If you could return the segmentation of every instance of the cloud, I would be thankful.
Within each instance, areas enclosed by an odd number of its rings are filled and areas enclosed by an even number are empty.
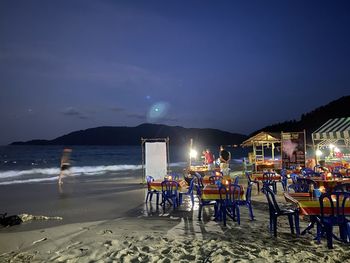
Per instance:
[[[132,118],[143,120],[146,120],[146,115],[144,114],[132,113],[130,113],[126,115],[127,117]]]
[[[121,112],[125,110],[124,108],[116,106],[112,106],[111,108],[110,106],[110,110],[114,112]]]
[[[83,112],[73,107],[68,107],[61,112],[61,113],[66,116],[72,116],[76,117],[80,119],[89,119],[90,117]]]

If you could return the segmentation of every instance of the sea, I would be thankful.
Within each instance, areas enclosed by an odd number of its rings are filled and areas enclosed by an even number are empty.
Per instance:
[[[60,171],[60,162],[64,146],[10,146],[0,146],[0,185],[57,182]],[[135,171],[141,171],[143,168],[142,147],[141,146],[69,146],[72,150],[71,157],[71,171],[70,176],[84,176],[87,180],[93,176],[106,176],[112,172],[115,176],[124,176]],[[169,167],[177,167],[185,168],[189,163],[189,146],[173,146],[169,145]],[[244,159],[248,154],[246,149],[237,148],[227,148],[231,153],[232,158],[231,162],[232,166],[239,167]],[[219,146],[208,146],[218,158]],[[199,156],[195,159],[191,160],[192,165],[200,165],[202,161]],[[201,149],[197,149],[199,153],[207,147]]]

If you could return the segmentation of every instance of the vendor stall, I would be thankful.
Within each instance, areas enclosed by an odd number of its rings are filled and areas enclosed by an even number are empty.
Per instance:
[[[249,153],[249,163],[254,165],[254,171],[260,171],[266,169],[280,169],[281,165],[280,161],[275,161],[275,145],[281,143],[281,137],[280,139],[281,134],[277,133],[261,132],[248,139],[241,144],[242,147],[252,147],[254,152]],[[271,159],[265,158],[265,153],[266,149],[271,147]]]
[[[320,160],[324,160],[327,164],[332,165],[348,165],[350,158],[349,152],[350,140],[350,117],[345,117],[341,118],[337,118],[329,120],[318,129],[312,133],[312,137],[313,145],[315,151],[317,164]]]

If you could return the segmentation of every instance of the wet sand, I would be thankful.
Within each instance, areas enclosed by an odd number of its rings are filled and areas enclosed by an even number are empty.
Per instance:
[[[185,198],[185,204],[175,211],[169,206],[165,211],[154,203],[144,204],[146,188],[140,184],[139,175],[135,175],[126,182],[115,179],[112,175],[108,180],[95,177],[88,180],[65,180],[62,192],[58,191],[56,184],[38,184],[5,186],[1,187],[0,206],[11,214],[29,213],[34,215],[57,216],[62,217],[62,220],[30,220],[20,225],[6,228],[0,228],[0,262],[178,262],[311,262],[315,261],[330,262],[345,262],[350,258],[349,245],[334,242],[334,250],[329,250],[324,239],[319,245],[313,240],[314,232],[298,238],[291,234],[286,218],[278,219],[278,238],[272,237],[268,230],[269,215],[267,203],[263,194],[258,194],[253,188],[253,209],[256,220],[250,222],[248,209],[241,207],[241,226],[230,219],[225,228],[222,223],[213,220],[213,208],[205,208],[202,221],[198,221],[198,199],[192,209],[189,199]],[[279,189],[278,202],[285,203],[280,187]],[[301,219],[301,228],[305,228],[308,222]],[[9,193],[17,197],[8,198]]]

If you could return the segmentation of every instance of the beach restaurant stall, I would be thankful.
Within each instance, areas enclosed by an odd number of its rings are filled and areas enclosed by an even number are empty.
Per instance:
[[[281,163],[279,160],[275,160],[275,154],[276,144],[280,146],[281,142],[281,133],[261,132],[244,141],[241,145],[243,147],[252,147],[253,151],[248,154],[249,164],[253,165],[253,169],[255,172],[264,170],[265,169],[281,169]],[[265,155],[268,150],[266,149],[271,149],[271,158],[267,159]]]
[[[350,160],[349,148],[350,144],[350,117],[344,117],[340,118],[330,119],[319,128],[315,131],[312,134],[313,147],[315,151],[316,159],[317,164],[320,160],[324,160],[327,165],[336,166],[341,166],[348,165]]]

